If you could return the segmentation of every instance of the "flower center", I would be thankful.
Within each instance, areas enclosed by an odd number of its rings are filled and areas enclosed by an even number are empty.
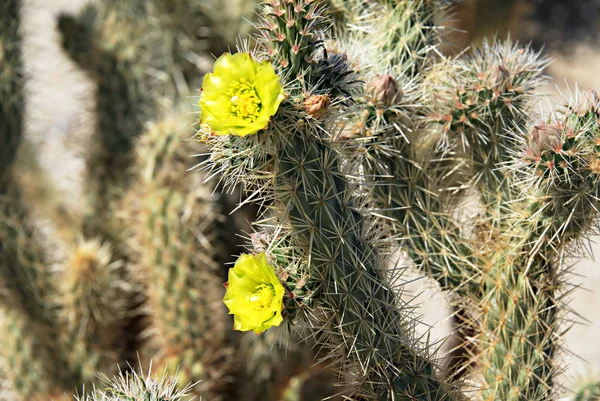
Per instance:
[[[253,83],[249,83],[245,78],[241,78],[240,80],[231,84],[229,88],[228,95],[230,96],[231,102],[230,111],[238,117],[251,122],[257,119],[261,106],[261,102],[255,90]]]
[[[257,311],[261,311],[265,309],[270,307],[272,301],[275,295],[275,290],[271,285],[267,284],[261,284],[255,288],[256,292],[248,298],[252,306],[253,310]]]

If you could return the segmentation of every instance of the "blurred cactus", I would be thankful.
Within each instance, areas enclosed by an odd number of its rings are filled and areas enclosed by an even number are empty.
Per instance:
[[[120,360],[125,351],[121,336],[127,312],[126,294],[131,291],[128,284],[123,279],[123,261],[114,259],[110,245],[97,239],[91,240],[80,239],[69,255],[69,259],[62,270],[62,281],[63,285],[58,302],[60,303],[62,318],[71,338],[72,347],[70,365],[75,367],[79,364],[83,383],[89,386],[96,382],[98,372],[111,372]]]
[[[5,310],[3,325],[3,356],[7,359],[10,377],[13,381],[16,390],[27,398],[38,394],[66,388],[70,378],[68,366],[59,344],[58,318],[52,298],[55,294],[56,289],[52,280],[49,261],[31,225],[19,204],[4,197],[0,201],[0,262],[2,286],[2,303]]]
[[[596,401],[600,400],[600,384],[597,380],[593,380],[582,384],[575,395],[574,401]]]
[[[218,387],[219,383],[211,383],[212,366],[204,367],[204,363],[226,353],[219,350],[225,331],[221,330],[218,297],[206,298],[211,288],[219,295],[219,272],[212,257],[214,251],[220,264],[228,260],[232,246],[212,249],[221,227],[228,224],[217,211],[212,213],[214,201],[208,199],[209,189],[192,189],[192,183],[180,178],[188,167],[182,157],[181,122],[174,125],[168,120],[150,132],[140,143],[140,162],[136,163],[134,146],[144,131],[145,122],[160,119],[178,97],[190,95],[190,87],[196,87],[210,52],[220,52],[228,48],[231,32],[224,39],[209,28],[231,18],[220,9],[212,11],[208,2],[192,1],[165,2],[158,0],[129,2],[109,1],[86,7],[77,18],[64,15],[60,17],[58,25],[63,37],[63,46],[69,55],[96,82],[96,131],[87,161],[88,171],[87,186],[88,204],[82,230],[87,237],[98,237],[113,249],[113,258],[126,265],[119,278],[113,277],[114,284],[126,278],[140,283],[128,297],[127,304],[129,323],[124,326],[126,358],[131,360],[143,342],[148,310],[152,313],[153,344],[162,365],[182,368],[182,380],[193,381],[203,378],[202,388]],[[121,198],[134,199],[136,211],[126,221],[118,218]],[[248,2],[239,2],[240,14],[233,18],[240,19]],[[142,266],[146,275],[127,273]],[[195,213],[197,205],[206,205],[206,212]],[[129,223],[140,224],[140,229],[127,230]],[[216,382],[224,380],[218,371],[213,374]],[[138,180],[138,169],[149,175]],[[134,241],[124,241],[130,233],[134,233]],[[214,342],[204,353],[204,342]],[[169,253],[162,248],[169,244]]]
[[[51,300],[56,290],[52,281],[48,257],[39,242],[25,206],[21,202],[20,191],[15,181],[13,164],[23,135],[24,125],[24,80],[21,56],[20,1],[9,1],[0,6],[0,91],[2,98],[0,105],[0,138],[2,142],[0,153],[0,297],[4,311],[3,322],[3,357],[7,360],[8,373],[16,391],[27,397],[61,388],[68,380],[67,366],[62,353],[56,354],[54,344],[58,337],[56,312]]]
[[[0,7],[0,95],[1,100],[0,105],[0,137],[2,144],[0,151],[0,194],[5,193],[10,169],[23,134],[24,104],[24,75],[21,56],[20,9],[20,1],[10,0],[3,3]]]
[[[210,2],[195,0],[182,0],[174,2],[158,0],[148,1],[111,1],[88,6],[76,17],[63,15],[59,18],[58,27],[63,37],[63,47],[69,55],[96,83],[96,135],[87,160],[89,178],[86,182],[94,214],[109,207],[112,199],[121,197],[129,184],[128,166],[133,162],[133,147],[136,139],[144,130],[144,123],[156,119],[172,106],[177,98],[193,94],[189,88],[197,87],[204,68],[210,62],[197,60],[226,50],[231,44],[231,31],[224,37],[212,28],[231,18],[221,10],[214,10],[215,19],[210,17]],[[247,13],[249,1],[238,1],[237,22]]]
[[[227,320],[222,299],[224,292],[217,255],[228,250],[218,238],[220,232],[215,229],[217,222],[223,218],[215,198],[211,197],[210,188],[202,185],[199,175],[185,174],[190,165],[190,146],[186,146],[186,118],[181,116],[161,121],[148,130],[140,139],[135,170],[139,172],[138,182],[131,198],[130,222],[133,229],[133,247],[139,251],[139,270],[146,288],[153,341],[156,347],[156,363],[180,370],[180,378],[186,383],[201,381],[197,388],[210,399],[218,399],[218,391],[227,381],[226,372],[221,372],[226,366],[218,367],[219,359],[224,366],[229,352],[225,345]]]
[[[92,213],[110,214],[110,208],[114,199],[122,195],[128,181],[127,168],[132,163],[133,145],[136,138],[143,130],[143,123],[154,113],[156,106],[156,99],[152,96],[161,96],[154,82],[147,78],[146,67],[156,55],[149,51],[153,37],[146,32],[141,22],[145,10],[142,2],[121,2],[122,9],[111,7],[112,2],[106,2],[97,9],[92,6],[85,8],[79,18],[64,15],[59,18],[58,26],[63,36],[63,46],[72,59],[88,73],[97,86],[96,93],[96,122],[97,126],[90,152],[87,157],[87,192]],[[136,13],[140,14],[140,19],[135,19]],[[92,232],[85,235],[98,235]]]

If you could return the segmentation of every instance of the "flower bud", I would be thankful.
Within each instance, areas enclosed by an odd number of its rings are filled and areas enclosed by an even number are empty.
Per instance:
[[[589,162],[589,163],[588,167],[591,173],[598,176],[599,174],[600,176],[600,159],[593,157]]]
[[[326,94],[321,95],[312,95],[305,99],[303,106],[304,110],[311,116],[316,119],[322,118],[325,114],[330,103],[330,97]]]
[[[403,93],[397,81],[391,75],[385,75],[377,78],[366,85],[366,92],[373,104],[379,107],[387,107],[398,101],[403,97]]]
[[[561,130],[557,127],[546,125],[541,125],[533,127],[528,139],[530,151],[535,155],[541,155],[545,152],[558,149],[562,143]]]

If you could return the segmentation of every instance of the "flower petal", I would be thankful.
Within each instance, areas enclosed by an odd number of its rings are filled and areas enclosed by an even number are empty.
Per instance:
[[[230,54],[226,53],[215,61],[213,68],[214,74],[215,75],[224,77],[229,80],[239,80],[239,78],[245,78],[251,82],[254,82],[256,73],[254,62],[248,53],[242,53]]]
[[[283,88],[277,75],[271,63],[267,61],[261,62],[254,61],[249,53],[230,54],[226,53],[216,60],[212,73],[206,74],[203,80],[202,95],[199,104],[201,112],[201,123],[208,124],[213,132],[218,135],[231,135],[243,136],[254,134],[268,127],[271,118],[277,111],[284,98]],[[239,105],[233,106],[233,101],[256,102],[260,101],[260,107],[257,111],[255,106],[248,108]],[[245,110],[241,116],[237,110]],[[252,91],[257,91],[253,95]],[[239,98],[237,93],[241,93]],[[249,114],[247,110],[252,110]]]

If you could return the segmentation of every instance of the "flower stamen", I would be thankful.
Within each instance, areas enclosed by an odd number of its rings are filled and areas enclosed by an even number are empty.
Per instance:
[[[240,118],[252,122],[257,118],[261,108],[261,101],[257,94],[253,83],[249,83],[244,77],[239,80],[230,84],[228,94],[231,100],[230,112]]]
[[[267,308],[269,308],[275,295],[274,288],[270,285],[263,283],[256,287],[255,288],[256,292],[248,298],[252,306],[255,311],[261,311]]]

